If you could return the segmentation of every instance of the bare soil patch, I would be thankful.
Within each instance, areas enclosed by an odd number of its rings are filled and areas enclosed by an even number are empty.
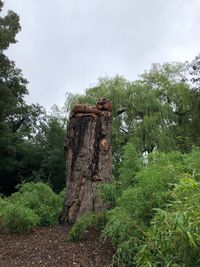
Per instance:
[[[76,242],[70,242],[66,241],[67,235],[69,228],[60,225],[53,227],[46,227],[35,229],[30,233],[25,235],[7,234],[0,234],[0,267],[11,267],[18,266],[22,267],[37,266],[50,266],[54,267],[58,266],[75,267],[102,267],[106,266],[111,262],[114,251],[112,245],[108,242],[103,242],[100,238],[98,233],[92,230],[87,233],[82,241]]]

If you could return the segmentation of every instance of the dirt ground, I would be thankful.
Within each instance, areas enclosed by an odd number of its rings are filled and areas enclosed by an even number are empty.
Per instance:
[[[22,267],[37,266],[49,266],[55,267],[59,266],[74,267],[102,267],[107,266],[111,262],[114,251],[112,245],[108,242],[104,242],[100,239],[99,234],[94,231],[89,231],[83,240],[78,242],[67,242],[66,240],[68,229],[64,226],[57,226],[55,227],[46,227],[35,229],[30,233],[25,235],[7,234],[0,234],[0,267],[11,267],[18,266]]]

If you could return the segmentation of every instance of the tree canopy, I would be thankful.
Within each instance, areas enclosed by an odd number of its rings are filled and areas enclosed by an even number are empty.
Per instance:
[[[63,152],[64,132],[64,125],[60,122],[58,117],[51,118],[47,117],[45,110],[40,105],[36,104],[28,105],[25,101],[24,97],[28,94],[27,85],[28,81],[22,76],[22,71],[15,66],[15,62],[9,59],[5,54],[6,49],[12,44],[16,43],[16,35],[21,29],[18,15],[11,10],[4,17],[0,16],[0,192],[7,194],[13,192],[14,188],[17,184],[30,179],[34,176],[35,172],[41,173],[44,168],[44,162],[47,161],[49,166],[52,164],[51,170],[58,173],[59,177],[58,182],[59,186],[55,185],[56,190],[61,190],[64,185],[64,168],[63,164],[64,160]],[[56,167],[51,162],[47,154],[51,154],[55,161],[59,162],[58,166],[62,165],[62,170],[58,171]],[[45,171],[45,180],[54,181],[56,178],[49,171]],[[45,143],[37,136],[41,135],[42,128],[46,139]],[[0,12],[2,10],[4,2],[0,1]],[[54,131],[54,141],[49,131]],[[40,179],[43,179],[44,174],[40,174]],[[60,152],[55,153],[56,149]]]
[[[134,143],[137,149],[142,154],[145,150],[149,153],[156,149],[160,151],[166,151],[179,150],[183,152],[187,152],[191,150],[192,146],[198,146],[199,142],[197,126],[198,126],[197,118],[199,113],[198,109],[199,103],[199,94],[197,90],[193,90],[194,84],[189,83],[186,78],[188,65],[184,63],[167,63],[162,65],[158,64],[153,64],[151,69],[140,76],[138,80],[131,82],[124,79],[123,77],[117,76],[113,78],[101,78],[96,86],[91,88],[87,89],[85,95],[75,95],[67,105],[72,105],[75,103],[82,103],[95,104],[95,101],[102,96],[111,100],[113,104],[113,130],[112,135],[113,149],[113,153],[116,160],[120,158],[123,145],[130,141]]]

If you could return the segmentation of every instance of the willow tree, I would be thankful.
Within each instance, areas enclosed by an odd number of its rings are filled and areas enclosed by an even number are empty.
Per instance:
[[[85,95],[74,97],[72,102],[85,103],[93,104],[100,96],[104,96],[110,99],[113,103],[113,119],[112,140],[114,161],[118,164],[121,159],[123,146],[129,141],[133,142],[140,153],[146,151],[151,152],[156,148],[161,151],[179,150],[186,151],[190,149],[192,143],[190,125],[191,127],[191,108],[192,104],[191,91],[189,85],[184,78],[185,72],[185,65],[177,63],[160,65],[155,63],[150,70],[146,72],[136,81],[130,82],[121,77],[117,76],[114,78],[101,78],[96,86],[91,88],[87,89]]]
[[[191,120],[192,100],[192,96],[189,84],[187,83],[185,78],[186,72],[186,65],[180,63],[168,64],[170,63],[162,65],[158,64],[154,64],[151,70],[143,75],[141,81],[143,85],[150,86],[161,106],[160,113],[162,117],[162,122],[159,126],[163,133],[166,133],[166,137],[168,138],[169,142],[162,144],[164,145],[163,149],[158,145],[159,150],[170,150],[174,149],[176,150],[187,151],[191,149],[192,140],[191,137]]]
[[[187,78],[190,85],[191,91],[191,103],[192,101],[191,108],[191,137],[193,141],[193,145],[200,146],[200,119],[199,121],[200,113],[200,54],[198,54],[192,61],[187,64]]]

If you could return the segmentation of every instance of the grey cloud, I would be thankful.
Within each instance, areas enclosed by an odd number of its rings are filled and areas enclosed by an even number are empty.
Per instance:
[[[152,62],[181,61],[192,59],[199,51],[200,43],[200,36],[198,32],[200,21],[199,13],[200,9],[200,0],[170,0],[166,1],[156,0],[64,0],[57,1],[47,0],[20,0],[16,1],[6,0],[6,8],[15,10],[21,16],[22,31],[18,36],[19,43],[11,47],[8,52],[9,55],[23,71],[25,77],[30,81],[29,88],[30,93],[29,100],[33,102],[38,102],[48,108],[55,103],[61,105],[64,101],[66,91],[77,92],[83,92],[86,87],[96,82],[99,76],[120,74],[131,80],[148,68]]]

